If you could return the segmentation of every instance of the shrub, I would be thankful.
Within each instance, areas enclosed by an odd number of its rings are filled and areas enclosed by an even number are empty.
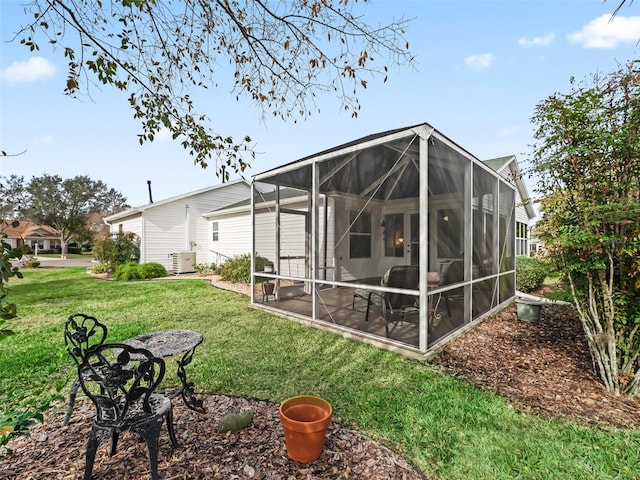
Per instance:
[[[139,258],[139,251],[138,242],[134,233],[126,232],[116,235],[103,237],[95,240],[92,251],[95,259],[102,263],[108,263],[115,266],[124,264],[133,260]]]
[[[223,280],[230,281],[236,283],[242,282],[246,283],[250,281],[251,265],[251,255],[247,253],[231,258],[226,261],[219,267],[217,272]],[[256,271],[260,271],[263,270],[265,264],[271,262],[266,258],[257,256],[255,260],[256,264]]]
[[[204,276],[204,275],[208,275],[213,273],[216,272],[216,268],[217,268],[215,263],[213,263],[209,265],[202,263],[198,264],[194,264],[192,265],[198,274]]]
[[[113,278],[117,280],[121,280],[126,281],[139,279],[138,263],[134,262],[129,262],[117,266],[114,272]]]
[[[226,260],[220,267],[218,272],[222,279],[236,283],[241,282],[250,282],[250,275],[251,255],[247,253]]]
[[[110,263],[104,262],[96,265],[91,268],[92,272],[97,274],[104,273],[109,273],[113,272],[114,268],[113,267]]]
[[[532,257],[518,256],[516,259],[516,285],[518,290],[524,292],[529,292],[538,289],[542,286],[545,279],[551,272],[549,264],[543,260]]]
[[[34,257],[31,257],[27,259],[25,263],[26,267],[33,268],[39,268],[41,263],[40,260]]]
[[[156,262],[147,262],[149,263],[138,264],[139,278],[146,279],[159,278],[167,276],[168,274],[164,266]]]
[[[127,262],[127,263],[117,266],[114,273],[113,278],[117,280],[129,281],[130,280],[147,279],[158,278],[167,276],[167,272],[164,266],[156,262],[150,262],[142,264],[134,262]]]

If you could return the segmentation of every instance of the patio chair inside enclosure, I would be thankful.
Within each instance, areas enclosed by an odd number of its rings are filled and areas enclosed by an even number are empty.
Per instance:
[[[463,277],[462,264],[461,260],[451,260],[440,263],[440,279],[439,286],[443,286],[448,285],[462,281]],[[448,316],[451,317],[451,310],[450,301],[461,300],[465,297],[463,294],[456,294],[454,289],[441,293],[444,298]]]
[[[75,313],[69,316],[65,324],[64,335],[65,345],[68,353],[76,363],[76,367],[82,363],[86,351],[92,346],[103,344],[107,336],[107,327],[92,316],[82,313]],[[63,425],[68,425],[73,410],[77,393],[80,386],[78,378],[76,378],[73,383],[71,388],[68,408]]]
[[[409,294],[390,292],[383,292],[361,289],[357,289],[354,294],[352,307],[355,307],[355,298],[363,298],[367,303],[365,321],[368,321],[370,306],[375,305],[381,308],[383,317],[385,324],[385,331],[386,337],[389,337],[389,323],[394,323],[394,317],[399,314],[402,319],[408,311],[417,312],[418,304],[418,300],[417,296]],[[411,290],[419,290],[419,267],[416,265],[402,265],[390,268],[383,276],[381,280],[381,286],[384,287]]]
[[[95,405],[96,411],[87,445],[84,480],[90,480],[98,447],[107,436],[111,437],[110,457],[115,453],[120,433],[127,430],[140,436],[146,442],[152,480],[158,479],[158,445],[162,424],[166,421],[169,437],[174,447],[178,446],[173,427],[172,405],[169,397],[155,392],[165,373],[165,361],[155,356],[148,350],[132,347],[126,344],[115,343],[99,345],[88,350],[78,369],[78,376],[83,390]]]

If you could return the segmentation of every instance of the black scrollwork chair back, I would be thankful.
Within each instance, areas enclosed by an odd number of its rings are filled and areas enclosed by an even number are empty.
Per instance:
[[[169,398],[156,392],[165,372],[165,362],[147,350],[116,343],[99,345],[89,349],[78,369],[78,376],[83,390],[95,405],[96,411],[87,445],[84,480],[90,480],[97,450],[101,442],[110,435],[111,439],[111,456],[115,453],[120,432],[128,430],[142,437],[146,443],[152,480],[158,479],[158,443],[162,425],[166,420],[169,436],[174,447],[178,447],[173,428],[172,406]]]
[[[67,351],[77,365],[81,365],[85,353],[91,346],[103,344],[107,336],[107,327],[92,316],[82,313],[75,313],[69,316],[65,324],[64,336],[65,344]],[[80,386],[78,379],[76,378],[73,383],[71,389],[68,408],[63,425],[68,425],[73,410],[77,393]]]

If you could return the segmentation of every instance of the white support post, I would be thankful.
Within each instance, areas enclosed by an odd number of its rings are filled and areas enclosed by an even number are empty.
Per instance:
[[[419,288],[420,293],[419,302],[419,350],[426,353],[428,341],[429,304],[427,295],[428,291],[427,284],[428,261],[430,253],[428,246],[429,211],[428,190],[428,170],[429,166],[428,157],[428,144],[430,135],[426,131],[419,135],[419,175],[420,179],[419,188],[419,210],[420,226],[419,243],[420,247],[419,258],[419,269],[420,273]]]
[[[317,320],[318,316],[318,297],[316,281],[318,279],[319,265],[319,182],[320,176],[318,162],[313,162],[312,179],[311,206],[311,269],[310,276],[311,280],[312,298],[313,320]]]

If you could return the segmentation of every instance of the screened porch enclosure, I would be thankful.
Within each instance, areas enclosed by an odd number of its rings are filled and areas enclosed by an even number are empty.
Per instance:
[[[254,295],[253,304],[382,344],[423,353],[443,341],[454,332],[487,315],[512,299],[515,292],[514,232],[515,188],[488,167],[426,123],[366,137],[277,168],[254,177],[252,197],[253,253],[274,262],[274,273],[256,272],[254,262],[252,279],[259,288],[267,280],[275,284],[274,295]]]

